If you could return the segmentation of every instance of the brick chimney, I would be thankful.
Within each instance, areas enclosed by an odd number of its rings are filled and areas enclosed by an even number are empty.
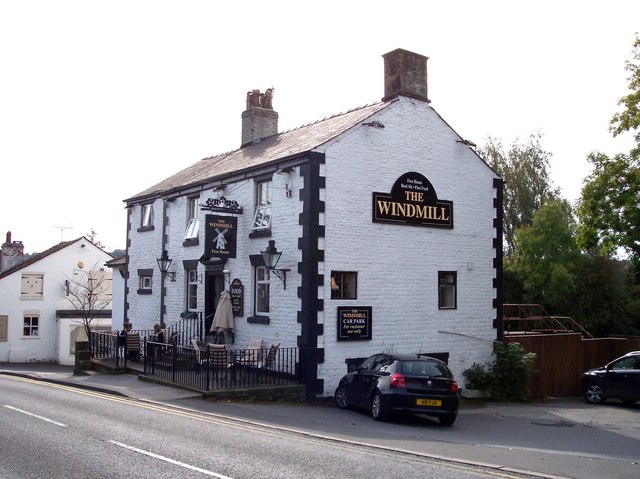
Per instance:
[[[264,93],[260,93],[260,90],[254,90],[247,93],[246,105],[246,109],[242,114],[242,137],[241,148],[250,145],[278,133],[278,113],[272,108],[273,89],[267,89]]]
[[[386,101],[399,95],[409,97],[428,102],[430,102],[427,95],[427,57],[402,49],[397,49],[386,54],[382,55],[384,60],[384,96],[381,100]]]

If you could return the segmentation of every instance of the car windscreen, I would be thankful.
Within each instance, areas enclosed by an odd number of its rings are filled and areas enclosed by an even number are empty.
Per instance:
[[[434,377],[439,376],[450,377],[451,375],[445,364],[428,361],[421,361],[417,360],[415,361],[402,361],[400,368],[402,374],[418,376],[425,376]]]

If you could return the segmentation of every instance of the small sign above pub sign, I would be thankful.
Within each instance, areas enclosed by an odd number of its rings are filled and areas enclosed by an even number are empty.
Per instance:
[[[390,193],[373,192],[373,222],[400,224],[428,227],[453,228],[453,202],[438,199],[435,189],[427,178],[418,172],[408,172],[399,177],[394,184]]]

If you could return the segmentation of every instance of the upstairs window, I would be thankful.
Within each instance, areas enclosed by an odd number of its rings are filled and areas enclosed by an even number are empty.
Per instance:
[[[333,271],[332,270],[330,283],[331,291],[331,299],[357,299],[357,272]]]
[[[185,239],[197,239],[199,234],[199,198],[188,198],[187,221],[187,226],[185,234]]]
[[[439,309],[457,309],[456,300],[457,273],[453,271],[440,271],[438,274],[438,305]]]
[[[149,204],[142,205],[141,210],[141,219],[140,228],[152,228],[154,219],[153,208],[153,204]]]
[[[40,273],[26,273],[22,274],[21,293],[21,299],[43,299],[43,283],[44,275]]]
[[[256,182],[256,205],[254,217],[253,228],[255,230],[267,230],[271,228],[272,196],[272,181]]]

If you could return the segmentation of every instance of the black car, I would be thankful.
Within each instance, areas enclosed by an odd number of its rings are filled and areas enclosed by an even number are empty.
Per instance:
[[[581,386],[584,397],[589,402],[595,404],[601,403],[608,399],[617,399],[626,404],[632,404],[640,400],[640,351],[633,351],[609,363],[604,367],[593,369],[584,373],[581,380]]]
[[[452,425],[457,417],[460,395],[460,390],[456,381],[447,364],[435,358],[414,354],[376,354],[363,361],[356,371],[347,374],[340,381],[334,395],[336,404],[339,408],[360,407],[370,410],[374,420],[384,420],[390,413],[397,412],[417,413],[437,417],[442,425]]]

